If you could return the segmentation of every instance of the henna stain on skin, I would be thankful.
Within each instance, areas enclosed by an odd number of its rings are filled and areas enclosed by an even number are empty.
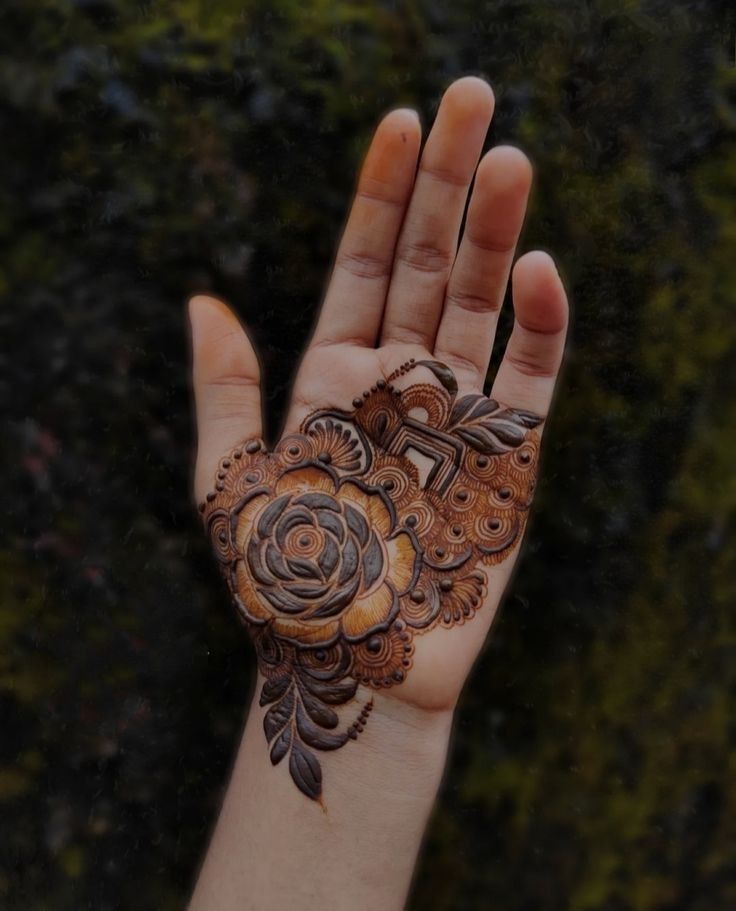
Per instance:
[[[336,710],[357,700],[358,686],[376,690],[401,684],[412,669],[413,638],[437,627],[452,627],[472,619],[487,594],[485,568],[502,562],[522,535],[535,486],[541,416],[506,407],[480,394],[458,397],[454,375],[445,365],[432,361],[409,361],[354,400],[352,412],[328,409],[309,414],[298,433],[284,437],[270,454],[259,439],[245,441],[220,460],[213,489],[199,507],[220,566],[238,610],[254,640],[264,684],[259,703],[268,707],[263,724],[274,766],[287,757],[292,779],[301,792],[316,801],[322,793],[322,769],[314,751],[337,750],[364,731],[374,704],[369,697],[346,728]],[[421,383],[399,390],[392,383],[418,366],[428,367],[440,384]]]

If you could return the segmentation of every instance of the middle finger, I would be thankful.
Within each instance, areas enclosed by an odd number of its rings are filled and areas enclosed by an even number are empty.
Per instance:
[[[442,308],[446,284],[455,256],[459,231],[470,185],[493,112],[494,98],[490,85],[476,77],[466,77],[453,83],[445,93],[421,158],[414,190],[398,242],[381,334],[381,344],[400,343],[420,344],[431,350]]]

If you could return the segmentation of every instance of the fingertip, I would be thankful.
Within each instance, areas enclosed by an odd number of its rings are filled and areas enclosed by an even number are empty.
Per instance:
[[[546,251],[534,250],[521,256],[514,266],[512,276],[515,317],[521,326],[531,331],[549,334],[562,332],[566,329],[568,320],[568,306],[566,293],[553,258]]]
[[[490,183],[499,190],[528,193],[533,179],[533,168],[529,159],[521,149],[510,145],[499,145],[488,151],[480,161],[476,179]]]
[[[445,91],[443,99],[451,102],[455,105],[469,111],[485,113],[489,118],[492,113],[495,105],[495,97],[491,85],[481,77],[469,75],[456,79]]]
[[[231,309],[221,300],[205,293],[195,293],[187,300],[187,310],[193,334],[200,334],[200,330],[206,329],[214,322],[226,321],[240,324]]]
[[[413,108],[397,108],[385,115],[379,124],[373,142],[379,147],[377,152],[388,151],[395,155],[407,151],[407,148],[417,150],[421,141],[422,130],[418,113]]]

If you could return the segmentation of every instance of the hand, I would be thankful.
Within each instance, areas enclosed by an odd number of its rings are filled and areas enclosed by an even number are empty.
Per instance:
[[[562,355],[567,321],[566,297],[552,260],[540,251],[523,256],[513,270],[514,327],[488,400],[481,395],[495,330],[532,181],[530,163],[518,149],[498,146],[477,163],[493,109],[493,93],[483,81],[466,77],[447,89],[419,162],[420,126],[413,112],[398,109],[382,120],[368,152],[318,323],[298,373],[283,437],[270,455],[261,442],[261,395],[257,357],[236,319],[224,305],[206,296],[191,300],[199,445],[194,487],[222,569],[239,610],[255,640],[263,683],[264,726],[274,764],[288,756],[292,779],[307,796],[320,797],[322,772],[313,750],[337,749],[362,732],[373,709],[393,711],[397,700],[425,711],[451,710],[492,621],[516,557],[534,487],[539,441]],[[470,183],[476,177],[463,237],[458,237]]]

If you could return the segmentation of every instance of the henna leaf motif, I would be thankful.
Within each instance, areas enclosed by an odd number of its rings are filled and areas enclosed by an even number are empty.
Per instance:
[[[274,741],[271,748],[270,757],[273,765],[278,764],[284,757],[288,751],[291,745],[292,735],[292,729],[288,725]]]
[[[335,682],[318,680],[310,677],[303,680],[304,686],[324,703],[331,705],[340,705],[351,700],[355,695],[358,685],[356,680],[349,678]]]
[[[305,711],[300,703],[296,710],[296,720],[298,733],[305,742],[314,748],[327,751],[336,749],[344,745],[347,741],[347,734],[333,734],[316,725]]]
[[[476,395],[467,395],[458,400],[451,411],[448,428],[449,432],[458,437],[475,450],[486,455],[500,455],[520,446],[525,439],[527,431],[536,427],[542,422],[542,418],[530,412],[501,406],[495,400]]]
[[[296,741],[292,747],[289,762],[289,768],[291,776],[298,788],[308,797],[316,799],[320,796],[322,788],[322,772],[320,764],[312,753]]]
[[[263,724],[265,735],[269,741],[282,731],[291,718],[293,713],[295,702],[295,695],[294,688],[292,685],[287,691],[268,711],[264,717]]]
[[[291,677],[288,673],[266,680],[263,687],[260,698],[260,705],[263,706],[275,701],[284,695],[291,682]]]

